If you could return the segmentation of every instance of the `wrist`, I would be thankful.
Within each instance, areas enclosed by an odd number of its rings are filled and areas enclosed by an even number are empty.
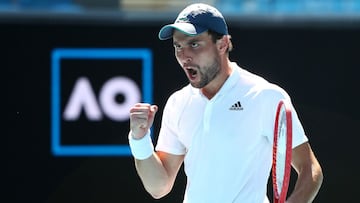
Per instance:
[[[148,158],[153,154],[154,150],[154,148],[150,134],[151,134],[149,129],[148,131],[145,135],[145,136],[139,139],[135,139],[132,135],[132,131],[130,131],[128,136],[129,144],[131,151],[132,154],[135,159],[143,160]]]

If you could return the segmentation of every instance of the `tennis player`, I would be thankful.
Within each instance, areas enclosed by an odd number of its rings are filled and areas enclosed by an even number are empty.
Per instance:
[[[280,87],[267,81],[263,78],[240,67],[229,59],[229,53],[232,49],[231,37],[228,32],[227,25],[221,13],[214,7],[204,4],[192,4],[185,8],[178,16],[174,23],[162,27],[159,33],[160,40],[172,39],[176,58],[187,77],[189,81],[188,85],[173,93],[168,99],[163,112],[160,131],[155,149],[150,136],[150,130],[159,106],[139,102],[130,109],[130,131],[128,137],[137,172],[146,190],[156,199],[162,198],[171,191],[177,175],[183,163],[187,180],[183,203],[262,203],[269,202],[267,195],[267,186],[272,164],[272,148],[274,124],[277,105],[282,98],[290,101],[289,95]],[[298,174],[295,187],[287,199],[287,203],[305,203],[312,202],[316,196],[322,183],[323,176],[321,167],[310,146],[301,123],[292,104],[291,104],[293,119],[293,148],[292,165]]]

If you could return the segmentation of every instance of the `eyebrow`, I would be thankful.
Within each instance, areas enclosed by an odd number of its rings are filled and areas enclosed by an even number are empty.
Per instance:
[[[189,41],[185,40],[186,41],[185,44],[189,45],[194,43],[198,43],[205,40],[197,38],[196,38],[192,38],[194,39],[187,40]],[[173,41],[173,45],[179,45],[180,43],[176,41]]]
[[[189,41],[188,40],[188,44],[191,44],[197,42],[203,41],[204,40],[197,39],[193,39]]]

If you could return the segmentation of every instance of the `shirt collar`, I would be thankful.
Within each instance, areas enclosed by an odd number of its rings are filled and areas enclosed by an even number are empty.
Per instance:
[[[235,62],[231,62],[230,68],[231,66],[232,71],[231,73],[222,86],[215,96],[212,98],[215,98],[223,95],[230,91],[240,78],[240,77],[237,70],[239,67]],[[200,90],[199,88],[195,88],[193,87],[189,84],[191,87],[193,94],[204,96]]]

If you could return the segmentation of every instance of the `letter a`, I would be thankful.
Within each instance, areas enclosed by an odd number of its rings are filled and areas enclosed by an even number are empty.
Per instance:
[[[84,109],[85,114],[89,120],[98,120],[102,119],[102,113],[97,103],[97,101],[89,80],[85,77],[80,77],[76,82],[73,90],[71,94],[68,102],[65,108],[64,113],[63,115],[65,120],[77,120],[80,116],[82,108]]]

